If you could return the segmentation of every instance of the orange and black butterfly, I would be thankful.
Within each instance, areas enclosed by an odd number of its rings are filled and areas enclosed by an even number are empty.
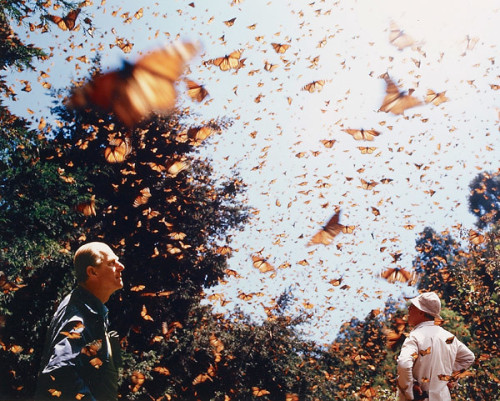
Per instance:
[[[62,17],[52,15],[48,14],[46,16],[49,20],[57,25],[61,29],[65,31],[68,30],[74,30],[76,27],[76,20],[82,9],[78,8],[77,9],[71,10],[66,16]]]
[[[144,188],[140,190],[140,195],[137,196],[134,200],[133,205],[134,207],[138,207],[147,203],[151,197],[152,196],[149,187]]]
[[[259,388],[259,387],[254,386],[253,388],[252,386],[252,392],[253,396],[257,397],[261,397],[265,395],[269,395],[270,393],[268,390]]]
[[[324,80],[317,80],[305,85],[302,89],[311,93],[315,92],[316,91],[320,92],[323,89],[325,82]]]
[[[291,45],[287,44],[271,43],[272,46],[276,53],[281,54],[285,53]]]
[[[395,46],[400,50],[413,45],[414,41],[408,34],[404,33],[404,31],[400,30],[396,24],[392,23],[390,28],[389,39],[390,43]]]
[[[193,81],[188,79],[186,79],[186,83],[188,88],[188,96],[192,99],[197,102],[202,102],[209,93],[208,92],[204,87],[203,85],[200,85]]]
[[[237,50],[223,57],[216,58],[207,62],[219,67],[223,71],[227,71],[231,69],[240,69],[243,65],[243,60],[239,61],[243,51]]]
[[[26,284],[20,284],[20,279],[17,279],[13,281],[10,281],[7,276],[3,271],[0,271],[0,291],[1,291],[5,294],[16,291],[21,288],[26,286]]]
[[[407,94],[404,92],[400,92],[396,84],[392,81],[387,73],[382,76],[386,83],[386,95],[380,108],[379,111],[387,112],[391,112],[398,115],[404,114],[404,110],[420,105],[421,101],[416,98],[412,95],[414,89],[410,89]]]
[[[375,137],[380,135],[381,134],[377,131],[372,129],[368,130],[360,129],[342,129],[342,131],[347,133],[351,135],[355,140],[360,140],[373,141]]]
[[[275,270],[273,266],[264,258],[258,255],[252,255],[253,266],[258,269],[262,273],[270,272]]]
[[[322,229],[313,236],[307,245],[310,246],[310,245],[319,244],[328,245],[332,242],[333,238],[339,234],[340,232],[344,232],[344,230],[347,226],[340,224],[339,221],[340,212],[336,212]],[[350,230],[345,230],[348,232],[352,232],[353,228],[349,226]]]
[[[361,154],[371,154],[378,148],[376,147],[358,147],[359,151],[360,149]]]
[[[404,342],[405,338],[405,334],[401,331],[394,330],[390,329],[384,329],[383,331],[385,335],[386,339],[386,343],[387,347],[393,350]]]
[[[406,271],[405,269],[397,267],[393,268],[390,268],[381,273],[382,278],[386,279],[390,283],[394,283],[397,281],[404,283],[408,282],[412,283],[414,281],[415,277],[414,273]]]
[[[429,90],[428,88],[427,93],[425,100],[426,103],[432,103],[436,106],[437,106],[449,100],[445,95],[446,91],[437,93],[430,89]]]
[[[138,371],[134,371],[131,376],[131,380],[133,385],[135,385],[132,388],[132,392],[137,392],[140,388],[145,382],[145,375],[142,373]]]
[[[187,132],[187,136],[191,142],[192,145],[196,146],[200,144],[214,132],[209,126],[202,126],[204,127],[200,127],[190,128]]]
[[[90,357],[96,356],[97,354],[100,350],[102,346],[102,341],[100,338],[99,340],[95,340],[90,343],[89,343],[81,349],[81,353],[82,353]]]
[[[84,202],[80,203],[76,206],[76,210],[86,216],[96,216],[96,214],[95,195],[92,195],[89,201]]]
[[[120,163],[124,161],[131,151],[130,141],[128,137],[122,138],[114,138],[112,135],[109,140],[109,146],[106,147],[104,151],[104,155],[107,162],[112,163]]]
[[[90,104],[99,107],[105,111],[114,113],[126,126],[131,127],[153,112],[163,113],[171,111],[175,105],[177,95],[174,85],[182,73],[186,62],[196,53],[197,47],[191,43],[175,43],[174,45],[152,52],[140,59],[134,65],[126,62],[121,70],[114,71],[96,76],[93,80],[75,91],[70,101],[71,106],[84,107]]]

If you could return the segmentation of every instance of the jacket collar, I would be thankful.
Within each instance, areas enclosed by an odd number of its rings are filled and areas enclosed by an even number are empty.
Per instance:
[[[416,325],[413,330],[415,330],[421,327],[432,326],[436,325],[434,321],[425,321]]]
[[[78,285],[73,292],[73,294],[79,302],[81,302],[84,306],[90,313],[95,315],[100,316],[105,320],[107,320],[108,308],[95,296],[87,290],[82,287]]]

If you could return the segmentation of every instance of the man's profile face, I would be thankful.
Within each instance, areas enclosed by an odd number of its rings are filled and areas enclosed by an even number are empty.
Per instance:
[[[111,292],[111,293],[119,289],[123,288],[123,283],[121,273],[124,269],[124,265],[120,263],[116,254],[108,247],[104,247],[98,251],[102,258],[102,262],[95,266],[100,286],[105,289]]]

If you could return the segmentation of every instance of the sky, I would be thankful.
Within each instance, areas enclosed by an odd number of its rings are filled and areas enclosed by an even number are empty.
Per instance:
[[[479,172],[499,169],[498,129],[500,106],[494,85],[500,85],[500,72],[497,57],[500,42],[497,25],[500,7],[495,0],[476,2],[463,0],[421,1],[294,1],[230,0],[149,2],[109,0],[82,7],[79,31],[61,31],[53,24],[49,33],[29,32],[28,40],[42,47],[53,46],[53,57],[39,64],[35,73],[8,74],[20,98],[9,106],[15,112],[33,119],[35,126],[42,117],[51,123],[49,92],[40,82],[50,82],[55,90],[85,76],[95,52],[100,52],[104,69],[119,69],[123,59],[133,61],[149,51],[176,40],[196,41],[202,50],[190,63],[186,76],[204,85],[210,94],[202,103],[193,103],[185,94],[185,86],[179,82],[179,106],[189,107],[196,125],[218,117],[233,118],[233,126],[208,140],[198,156],[210,159],[221,178],[238,173],[249,186],[243,201],[252,208],[252,218],[244,230],[230,233],[235,251],[228,266],[239,274],[206,291],[217,311],[242,309],[258,321],[265,316],[264,307],[271,307],[282,292],[290,289],[294,297],[290,314],[311,313],[309,323],[301,329],[306,337],[323,342],[333,341],[341,324],[355,317],[362,319],[374,308],[382,308],[388,299],[400,300],[416,294],[416,289],[402,283],[390,284],[380,277],[382,270],[397,266],[411,270],[417,236],[426,226],[464,239],[475,222],[467,207],[468,185]],[[379,111],[385,95],[384,72],[404,91],[412,89],[422,105],[406,110],[403,116]],[[306,246],[311,238],[333,214],[339,207],[341,224],[355,227],[352,234],[339,234],[330,245]],[[205,61],[230,54],[241,49],[245,66],[238,70],[223,71]],[[356,141],[342,129],[374,129],[381,133],[372,141]],[[252,254],[266,258],[276,270],[263,274],[252,266]],[[446,91],[448,101],[437,106],[423,102],[429,89],[437,93]],[[413,45],[400,49],[390,41],[391,30],[412,38]],[[315,81],[325,81],[321,90],[310,93],[303,86]],[[117,38],[134,45],[128,54],[115,45]],[[282,55],[275,52],[271,43],[291,45]],[[32,92],[22,92],[24,78],[31,80]],[[378,184],[371,189],[363,189],[361,180]],[[92,20],[92,36],[83,20],[86,16]],[[402,253],[396,264],[390,253]],[[361,153],[360,147],[370,147],[372,153]],[[52,14],[62,15],[62,10],[47,10]],[[340,287],[330,284],[342,278]],[[330,148],[323,141],[336,141]],[[266,63],[276,66],[267,72]]]

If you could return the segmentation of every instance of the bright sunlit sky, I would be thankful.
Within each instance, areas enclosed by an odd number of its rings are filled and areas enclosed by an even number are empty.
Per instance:
[[[354,317],[363,319],[371,309],[382,307],[389,298],[400,300],[417,292],[405,284],[389,284],[379,276],[385,268],[398,266],[411,269],[417,235],[427,226],[465,238],[474,221],[467,208],[468,184],[479,172],[499,169],[498,135],[499,111],[498,92],[490,86],[500,84],[497,56],[500,42],[498,27],[500,5],[495,0],[471,1],[462,0],[420,1],[290,1],[230,0],[149,2],[108,0],[82,9],[79,32],[64,32],[52,24],[50,33],[32,32],[27,40],[45,48],[53,46],[54,57],[38,65],[36,74],[10,74],[20,100],[9,104],[13,111],[31,118],[51,121],[49,92],[36,82],[41,71],[47,72],[53,88],[65,87],[71,80],[85,77],[90,64],[77,57],[93,57],[100,46],[104,70],[118,68],[122,59],[136,60],[139,55],[178,38],[198,42],[203,50],[190,63],[187,77],[204,85],[210,94],[201,105],[185,97],[185,85],[180,83],[180,106],[189,107],[197,123],[224,116],[234,119],[232,127],[209,140],[199,155],[210,159],[221,178],[238,172],[249,187],[244,200],[253,210],[252,219],[242,232],[231,233],[235,252],[228,266],[240,274],[206,293],[223,295],[225,302],[213,301],[216,310],[233,310],[238,306],[258,320],[265,316],[262,306],[269,306],[288,287],[296,299],[289,312],[313,314],[303,333],[319,341],[333,341],[340,325]],[[385,95],[385,81],[379,77],[386,71],[402,90],[415,89],[413,95],[423,101],[428,89],[446,93],[448,101],[438,106],[424,103],[400,116],[378,111]],[[309,240],[333,214],[336,206],[341,208],[340,223],[355,226],[354,234],[340,234],[331,245],[306,246]],[[201,63],[242,49],[245,66],[235,73]],[[396,26],[413,39],[414,45],[400,50],[389,41],[390,28]],[[373,142],[356,141],[341,129],[375,129],[381,133]],[[251,254],[261,253],[277,270],[263,274],[252,266]],[[128,55],[113,44],[118,36],[135,44]],[[312,93],[302,90],[304,84],[324,79],[323,90]],[[93,38],[84,32],[83,18],[91,17],[95,29]],[[270,43],[285,43],[291,46],[284,54],[277,54]],[[341,278],[350,288],[333,287],[328,281]],[[20,79],[32,80],[32,92],[25,93]],[[362,189],[361,180],[378,182],[372,190]],[[372,154],[361,154],[359,146],[376,147]],[[278,66],[271,72],[264,69],[265,61]],[[332,148],[325,147],[320,140],[336,140]],[[237,296],[241,293],[254,296],[246,302]],[[395,265],[391,253],[403,253]],[[142,8],[143,16],[138,19],[133,15]],[[232,27],[223,23],[236,17]],[[379,181],[384,178],[393,179],[385,185]],[[380,215],[374,216],[372,207],[378,208]],[[61,10],[49,10],[53,14],[62,15]]]

